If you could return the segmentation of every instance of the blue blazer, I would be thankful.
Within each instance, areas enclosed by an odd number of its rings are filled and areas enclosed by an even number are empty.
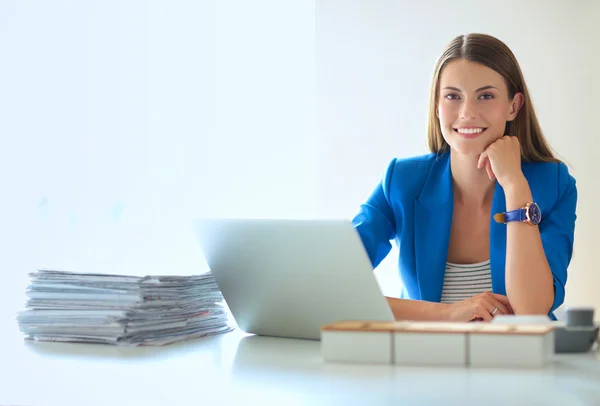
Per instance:
[[[453,192],[449,153],[431,154],[405,159],[392,159],[381,181],[353,219],[353,223],[361,238],[373,267],[377,267],[391,250],[391,240],[395,240],[399,248],[399,272],[404,287],[399,297],[436,302],[440,302],[443,285],[453,213]],[[542,213],[542,221],[539,226],[543,247],[554,278],[555,298],[549,315],[554,319],[552,312],[564,302],[567,269],[572,257],[576,211],[577,195],[576,182],[563,163],[522,163],[522,170],[529,183],[534,201],[539,205]],[[490,222],[490,254],[492,285],[493,292],[505,295],[506,224],[495,223],[491,215]],[[492,214],[506,211],[504,190],[496,183],[492,206]]]

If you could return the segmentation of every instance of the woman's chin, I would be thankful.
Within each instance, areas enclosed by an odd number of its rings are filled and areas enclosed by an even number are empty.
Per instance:
[[[474,142],[474,140],[470,140],[466,142],[463,141],[453,142],[449,144],[452,150],[460,155],[472,157],[478,157],[485,149],[485,145],[479,142]]]

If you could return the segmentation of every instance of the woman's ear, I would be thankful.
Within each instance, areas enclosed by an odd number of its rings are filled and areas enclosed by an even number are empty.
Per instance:
[[[515,119],[517,117],[518,113],[524,102],[524,95],[521,93],[516,93],[512,101],[510,106],[510,110],[508,114],[507,121],[511,121]]]

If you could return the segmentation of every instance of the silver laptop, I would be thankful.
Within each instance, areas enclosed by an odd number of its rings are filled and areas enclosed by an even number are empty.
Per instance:
[[[320,339],[320,329],[322,325],[342,320],[365,320],[394,321],[393,314],[377,283],[368,257],[357,232],[348,220],[237,219],[197,219],[192,223],[208,266],[213,274],[238,327],[245,332],[260,335],[295,338]]]

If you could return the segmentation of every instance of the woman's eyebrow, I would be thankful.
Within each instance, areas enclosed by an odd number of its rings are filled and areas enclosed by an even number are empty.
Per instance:
[[[486,85],[475,90],[475,92],[478,92],[490,89],[498,89],[494,86],[492,85]],[[462,92],[462,90],[458,88],[450,86],[446,86],[448,87],[444,87],[443,90],[452,90],[463,93]]]

